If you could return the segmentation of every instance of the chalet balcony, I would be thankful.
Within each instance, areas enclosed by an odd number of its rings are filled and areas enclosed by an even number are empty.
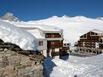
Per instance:
[[[61,34],[57,33],[47,33],[46,35],[45,33],[45,38],[48,40],[63,40],[63,38]]]
[[[63,36],[61,34],[57,33],[46,33],[45,36],[45,38],[61,38]]]
[[[61,35],[46,35],[46,38],[61,38]]]
[[[48,41],[47,44],[48,48],[56,48],[63,47],[63,41]]]

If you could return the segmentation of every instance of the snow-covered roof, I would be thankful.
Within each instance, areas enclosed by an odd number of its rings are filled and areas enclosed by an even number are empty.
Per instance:
[[[64,39],[63,42],[64,43],[70,43],[68,40]]]
[[[60,31],[62,30],[56,27],[45,25],[37,25],[39,26],[35,26],[44,31]]]
[[[41,24],[32,24],[31,22],[31,24],[27,22],[9,22],[13,24],[14,24],[18,27],[31,28],[35,28],[39,29],[43,31],[56,31],[54,32],[58,31],[56,32],[60,31],[59,32],[62,30],[57,27],[47,25]]]
[[[93,29],[91,30],[90,30],[85,33],[80,36],[82,36],[88,33],[88,32],[92,32],[96,33],[101,36],[103,36],[103,31],[97,29]]]
[[[43,37],[40,33],[39,29],[31,29],[26,31],[30,32],[35,38],[40,39],[45,39],[45,37]]]
[[[103,31],[96,29],[94,29],[90,31],[100,34],[103,33]]]
[[[27,50],[36,50],[37,45],[35,37],[28,32],[26,32],[26,31],[19,28],[7,22],[5,22],[1,20],[0,21],[0,39],[1,39],[5,42],[10,42],[20,46],[22,49]]]

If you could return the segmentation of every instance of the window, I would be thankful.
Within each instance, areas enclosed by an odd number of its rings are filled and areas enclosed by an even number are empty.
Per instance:
[[[94,35],[99,35],[96,33],[92,32],[89,34]]]
[[[66,44],[63,45],[66,46]]]
[[[85,34],[79,37],[82,39],[87,38],[87,35]]]
[[[102,43],[103,41],[102,39],[100,39],[100,43]]]
[[[71,44],[68,43],[67,45],[69,46]]]
[[[56,35],[51,35],[52,38],[56,37],[54,36]]]
[[[85,46],[85,42],[83,42],[83,46]]]
[[[39,41],[39,46],[43,46],[43,41]]]
[[[56,43],[52,42],[50,43],[53,45]]]

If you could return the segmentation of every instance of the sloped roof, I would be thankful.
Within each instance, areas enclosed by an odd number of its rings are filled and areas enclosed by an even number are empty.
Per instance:
[[[100,34],[103,33],[103,31],[96,29],[94,29],[90,31]]]
[[[41,35],[39,30],[37,29],[29,29],[31,30],[26,30],[33,35],[34,36],[36,37],[34,38],[40,39],[44,39],[46,38]]]
[[[80,37],[85,35],[89,32],[93,32],[99,34],[99,35],[103,35],[103,31],[97,29],[93,29],[81,35]]]
[[[57,27],[47,25],[41,24],[30,24],[26,22],[12,22],[12,24],[14,24],[18,27],[28,28],[32,27],[30,28],[35,28],[39,29],[43,31],[60,31],[62,30]]]

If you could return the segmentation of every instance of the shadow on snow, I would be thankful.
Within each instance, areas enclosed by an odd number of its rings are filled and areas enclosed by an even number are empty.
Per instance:
[[[44,67],[44,77],[50,77],[50,73],[54,70],[53,69],[56,65],[52,60],[52,58],[46,58],[43,65]]]
[[[44,77],[50,77],[50,75],[53,70],[53,68],[57,65],[51,60],[54,58],[47,57],[44,61],[43,68],[44,66]],[[69,54],[65,55],[67,56],[58,57],[63,60],[68,60],[69,58]]]

